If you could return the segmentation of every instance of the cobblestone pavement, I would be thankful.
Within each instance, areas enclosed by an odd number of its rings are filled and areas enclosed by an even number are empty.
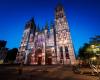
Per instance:
[[[23,70],[22,73],[18,71],[19,69],[19,67],[17,66],[8,66],[10,67],[6,66],[0,66],[0,80],[98,80],[98,77],[97,76],[93,76],[80,74],[74,74],[72,70],[71,66],[63,66],[59,65],[61,66],[23,66]]]

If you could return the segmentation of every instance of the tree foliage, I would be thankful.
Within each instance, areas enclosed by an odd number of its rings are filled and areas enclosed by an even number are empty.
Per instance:
[[[5,61],[6,59],[6,63],[7,62],[11,61],[13,63],[15,61],[18,50],[17,48],[14,48],[10,50],[9,49],[7,55]]]
[[[100,36],[96,36],[91,38],[90,39],[89,43],[85,43],[81,48],[80,47],[78,53],[79,55],[77,56],[84,60],[89,59],[94,56],[96,56],[97,52],[98,53],[100,54]],[[94,47],[93,48],[91,47],[93,44]],[[96,52],[94,52],[95,49]],[[97,49],[98,49],[98,50],[97,51]]]
[[[83,59],[86,59],[90,58],[90,52],[87,51],[88,47],[89,49],[90,44],[86,43],[83,45],[84,46],[80,48],[78,53],[80,54],[78,55],[81,59],[85,60]]]
[[[7,41],[1,40],[0,41],[0,51],[2,47],[3,49],[6,45]]]

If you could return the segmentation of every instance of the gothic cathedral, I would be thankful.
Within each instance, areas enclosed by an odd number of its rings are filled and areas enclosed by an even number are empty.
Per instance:
[[[65,12],[64,14],[64,9],[62,5],[57,5],[57,7],[55,9],[55,16],[54,23],[51,23],[49,26],[48,23],[45,25],[44,29],[40,30],[39,25],[37,27],[33,18],[28,22],[27,23],[25,27],[25,28],[22,38],[21,44],[19,48],[19,51],[16,58],[16,62],[19,63],[24,62],[24,64],[41,64],[43,65],[48,64],[46,65],[51,64],[73,64],[71,65],[75,64],[76,60],[75,57],[74,50],[71,37],[69,28],[68,23],[66,19]]]

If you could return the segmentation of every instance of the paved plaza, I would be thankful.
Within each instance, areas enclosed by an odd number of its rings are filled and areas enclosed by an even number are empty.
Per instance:
[[[98,80],[98,77],[97,76],[93,76],[82,74],[77,74],[73,73],[72,68],[71,66],[58,65],[54,65],[50,66],[52,65],[48,66],[50,65],[46,66],[34,66],[36,65],[32,66],[25,66],[21,67],[23,68],[23,70],[21,73],[19,65],[15,66],[17,65],[10,66],[12,65],[9,66],[5,65],[4,66],[0,66],[0,80]]]

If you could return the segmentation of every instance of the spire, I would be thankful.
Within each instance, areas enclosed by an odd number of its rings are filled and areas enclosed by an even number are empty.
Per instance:
[[[59,10],[64,8],[63,7],[61,0],[58,0],[57,6],[56,6],[55,10]]]
[[[40,30],[39,23],[38,26],[36,28],[36,32],[39,32]]]
[[[25,26],[25,29],[30,28],[35,30],[36,29],[36,25],[33,17],[32,19],[27,22]]]
[[[41,32],[45,32],[43,31],[45,30],[43,26],[41,29]]]
[[[35,25],[34,17],[30,20],[31,24],[31,28],[34,28],[32,27],[36,28],[36,23]]]
[[[53,29],[54,28],[54,24],[52,20],[50,23],[50,29]]]
[[[48,22],[46,22],[45,29],[48,30]]]
[[[59,2],[56,7],[55,10],[55,18],[58,19],[64,17],[65,13],[64,15],[64,9],[62,4],[60,3],[62,2]]]

